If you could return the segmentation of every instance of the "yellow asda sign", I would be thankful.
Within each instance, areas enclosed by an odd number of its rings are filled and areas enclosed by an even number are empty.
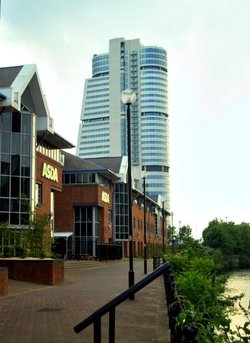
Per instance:
[[[58,182],[58,172],[57,168],[54,167],[44,162],[43,164],[42,173],[42,177],[44,177],[55,182]]]

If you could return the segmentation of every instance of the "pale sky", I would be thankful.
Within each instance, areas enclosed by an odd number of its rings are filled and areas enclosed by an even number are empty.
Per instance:
[[[0,67],[36,63],[43,91],[46,96],[51,115],[54,119],[56,131],[76,146],[84,83],[85,78],[91,77],[91,61],[93,54],[108,52],[109,39],[120,37],[127,39],[140,38],[142,45],[156,45],[164,47],[168,53],[168,61],[170,144],[171,206],[175,226],[190,224],[194,237],[200,237],[203,230],[214,217],[239,223],[243,221],[250,222],[250,133],[250,0],[129,0],[125,1],[113,0],[2,0],[0,28]]]

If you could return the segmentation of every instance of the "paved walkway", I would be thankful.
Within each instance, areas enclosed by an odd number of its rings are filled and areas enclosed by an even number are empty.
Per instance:
[[[93,327],[89,327],[84,332],[77,334],[73,331],[73,327],[101,306],[128,288],[128,260],[108,262],[84,261],[65,261],[65,280],[63,284],[54,286],[47,286],[17,281],[9,280],[9,287],[8,294],[0,297],[0,342],[11,343],[59,343],[84,342],[89,343],[93,342]],[[140,343],[153,342],[170,343],[169,337],[168,322],[164,291],[163,278],[160,277],[135,295],[135,301],[128,300],[116,309],[116,343]],[[134,259],[135,283],[146,276],[143,273],[143,260]],[[108,342],[107,335],[107,318],[103,317],[102,324],[103,342]],[[152,272],[152,261],[148,261],[148,272]]]

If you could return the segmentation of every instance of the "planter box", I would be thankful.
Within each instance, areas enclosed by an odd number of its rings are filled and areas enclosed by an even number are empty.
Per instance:
[[[64,280],[64,260],[42,259],[19,259],[11,258],[9,259],[0,259],[0,267],[8,268],[8,277],[15,280],[31,282],[42,284],[54,285],[58,283],[62,283]]]

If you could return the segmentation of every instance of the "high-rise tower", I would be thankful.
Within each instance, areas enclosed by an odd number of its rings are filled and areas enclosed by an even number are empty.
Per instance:
[[[131,108],[131,138],[132,154],[133,176],[136,182],[136,187],[141,188],[142,171],[146,171],[146,191],[149,196],[154,197],[161,195],[169,208],[169,155],[168,151],[169,145],[168,122],[167,65],[167,54],[164,48],[153,46],[142,46],[139,39],[129,40],[122,38],[109,40],[109,53],[94,55],[92,61],[92,78],[86,79],[85,84],[77,148],[77,156],[85,158],[94,158],[126,155],[126,110],[120,99],[121,92],[128,87],[136,91],[137,101]]]

